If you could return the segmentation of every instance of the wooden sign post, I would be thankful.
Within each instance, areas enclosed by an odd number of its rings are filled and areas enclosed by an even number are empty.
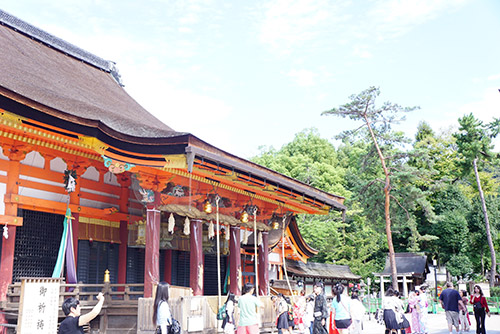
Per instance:
[[[21,293],[19,307],[19,314],[18,319],[17,332],[21,334],[28,334],[57,333],[60,283],[60,278],[23,278],[21,284]]]

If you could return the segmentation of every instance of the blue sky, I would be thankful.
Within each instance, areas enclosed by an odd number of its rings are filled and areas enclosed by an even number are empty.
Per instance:
[[[306,128],[317,127],[324,138],[330,139],[343,130],[357,127],[356,123],[331,116],[320,116],[321,112],[348,102],[348,97],[374,85],[381,88],[380,103],[387,100],[405,106],[420,106],[421,109],[410,114],[400,128],[413,137],[419,121],[426,120],[437,130],[456,126],[458,117],[471,112],[486,122],[500,114],[500,1],[462,0],[354,1],[298,0],[243,1],[99,0],[2,0],[1,9],[101,57],[116,62],[128,93],[152,113],[175,130],[190,132],[217,147],[244,158],[257,154],[259,146],[280,147],[293,139],[295,134]]]

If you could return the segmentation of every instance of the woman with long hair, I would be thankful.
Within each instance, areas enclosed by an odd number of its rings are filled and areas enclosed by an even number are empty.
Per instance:
[[[474,313],[476,321],[476,334],[486,334],[485,325],[485,318],[486,314],[490,317],[490,311],[487,302],[486,298],[485,298],[481,288],[479,285],[475,285],[473,293],[470,298],[470,302],[473,306]]]
[[[235,330],[234,311],[236,302],[234,293],[229,293],[227,299],[225,303],[225,314],[222,325],[225,334],[234,334]]]
[[[351,307],[350,301],[347,297],[342,295],[344,291],[344,286],[340,283],[338,283],[334,286],[333,291],[334,297],[331,305],[332,315],[332,320],[330,321],[335,321],[335,326],[339,331],[340,334],[348,334],[348,329],[352,322],[351,316],[350,305]]]
[[[172,318],[168,302],[169,296],[169,284],[165,282],[160,282],[157,287],[155,301],[154,299],[153,320],[154,325],[161,329],[161,334],[168,334],[168,328],[172,323]]]

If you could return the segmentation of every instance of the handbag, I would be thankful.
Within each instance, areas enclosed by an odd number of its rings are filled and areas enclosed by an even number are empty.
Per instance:
[[[168,325],[168,334],[179,334],[181,333],[181,329],[180,324],[176,319],[172,318],[172,323],[169,327]]]
[[[480,302],[475,302],[473,307],[475,308],[473,309],[479,309],[483,308],[483,307]]]

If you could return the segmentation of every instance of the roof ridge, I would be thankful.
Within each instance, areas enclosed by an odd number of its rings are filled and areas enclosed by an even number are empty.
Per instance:
[[[123,85],[120,74],[113,61],[106,60],[62,39],[51,34],[26,22],[0,9],[0,23],[24,34],[50,47],[60,51],[75,58],[111,74],[118,84]]]

